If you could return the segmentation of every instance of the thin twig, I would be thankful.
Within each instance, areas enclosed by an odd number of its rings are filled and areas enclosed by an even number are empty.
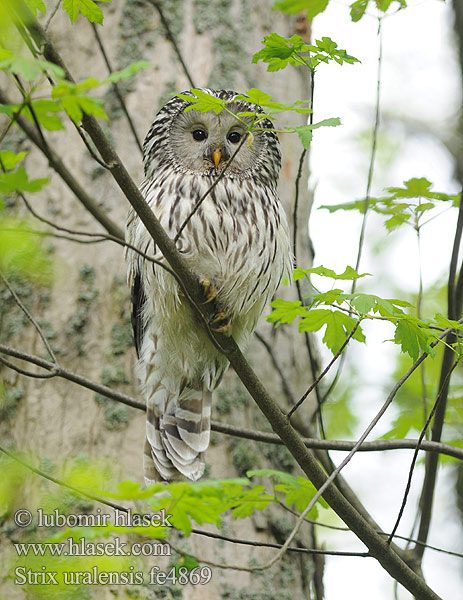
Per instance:
[[[349,342],[355,334],[360,324],[360,318],[355,324],[353,328],[343,343],[338,351],[334,356],[330,362],[320,375],[315,379],[308,389],[298,401],[291,409],[287,414],[287,417],[290,418],[299,407],[305,400],[312,390],[316,387],[331,368],[332,366],[343,352],[345,348]]]
[[[102,210],[94,199],[90,197],[86,190],[67,168],[61,159],[51,148],[44,146],[40,138],[34,129],[24,117],[20,115],[20,111],[16,111],[12,117],[18,124],[27,136],[39,149],[46,157],[50,165],[63,180],[83,205],[108,232],[116,237],[123,239],[124,235],[123,230],[117,225],[107,216],[106,211]],[[11,104],[8,97],[2,89],[0,89],[0,103],[5,104]]]
[[[174,240],[175,244],[177,242],[182,232],[190,220],[198,210],[206,198],[211,194],[214,189],[224,176],[226,172],[232,163],[241,148],[250,135],[247,132],[243,137],[239,145],[236,149],[233,154],[224,166],[220,173],[217,177],[200,198],[196,203],[178,230]]]
[[[379,47],[377,69],[377,84],[376,93],[375,116],[375,120],[373,132],[369,166],[364,204],[363,209],[363,216],[359,241],[355,270],[358,271],[361,259],[364,242],[369,204],[372,183],[376,156],[377,143],[380,121],[381,82],[382,68],[382,57],[383,53],[382,46],[382,18],[378,17],[378,33]],[[354,294],[356,287],[356,280],[354,279],[352,285],[351,293]]]
[[[78,124],[71,120],[74,127],[77,133],[83,142],[93,160],[95,160],[100,166],[106,170],[110,171],[112,165],[106,163],[99,157],[97,155],[89,142],[86,137],[85,133]]]
[[[54,353],[41,327],[34,318],[22,302],[5,276],[1,271],[0,276],[16,303],[20,308],[37,331],[54,363],[58,362]]]
[[[44,31],[47,32],[52,20],[56,14],[59,8],[61,1],[62,0],[57,0],[57,2],[51,13],[44,26]]]
[[[183,70],[185,75],[189,82],[191,88],[195,88],[196,86],[183,58],[182,54],[174,36],[172,32],[169,24],[159,3],[155,0],[148,0],[155,8],[158,12],[162,23],[166,31],[167,38],[168,38],[172,45]]]
[[[376,154],[378,133],[379,132],[380,118],[381,82],[382,60],[382,16],[378,20],[378,30],[379,46],[377,70],[377,80],[375,110],[375,120],[373,132],[367,181],[365,197],[363,208],[363,217],[361,226],[355,270],[358,271],[362,254],[364,242],[371,189],[373,177]],[[347,355],[343,354],[339,362],[335,376],[323,398],[323,403],[326,401],[335,388],[342,372]],[[353,280],[351,288],[351,294],[355,294],[357,280]]]
[[[0,362],[5,366],[19,373],[28,377],[39,379],[49,379],[54,377],[57,375],[57,371],[58,370],[54,369],[48,373],[38,374],[40,373],[33,373],[29,371],[22,369],[14,364],[3,357],[0,357]]]
[[[274,543],[248,540],[227,536],[220,534],[196,529],[192,528],[192,533],[215,539],[221,540],[238,544],[251,545],[257,547],[266,547],[278,549],[281,549],[282,545]],[[319,554],[339,556],[348,556],[369,557],[370,553],[348,552],[329,550],[325,550],[302,548],[288,547],[288,552],[296,552],[310,554]]]
[[[388,538],[388,544],[392,541],[400,523],[403,513],[405,509],[411,485],[413,474],[421,444],[428,428],[435,414],[451,375],[459,362],[458,358],[447,373],[445,381],[440,389],[437,397],[432,409],[420,434],[416,448],[414,452],[411,464],[409,470],[409,474],[400,509],[394,526]]]
[[[130,396],[109,388],[71,371],[61,366],[40,357],[23,352],[0,343],[0,353],[8,355],[38,366],[52,373],[56,376],[73,382],[81,386],[129,406],[141,410],[145,411],[145,405]]]
[[[255,332],[255,336],[258,340],[264,347],[268,353],[274,367],[280,378],[281,383],[283,391],[288,401],[292,404],[294,404],[295,395],[291,388],[290,382],[288,380],[282,368],[272,347],[259,332]]]
[[[129,113],[124,99],[116,82],[112,86],[118,100],[126,118],[130,129],[133,135],[135,141],[142,155],[143,155],[143,147],[138,135],[133,121]],[[110,74],[114,71],[110,62],[100,35],[99,35],[97,27],[95,23],[91,23],[93,32],[109,74]]]
[[[32,207],[22,192],[18,192],[19,197],[21,198],[29,212],[38,220],[60,231],[63,231],[72,235],[78,235],[96,238],[93,242],[100,242],[105,240],[114,242],[121,246],[129,249],[135,252],[147,260],[156,264],[164,269],[176,280],[180,287],[182,287],[182,283],[173,270],[169,268],[166,264],[141,250],[131,244],[120,238],[110,234],[92,232],[78,231],[63,227],[38,214]],[[64,238],[73,241],[80,241],[70,238]],[[46,233],[42,231],[42,235],[46,235]],[[27,230],[33,233],[38,233],[33,231]]]

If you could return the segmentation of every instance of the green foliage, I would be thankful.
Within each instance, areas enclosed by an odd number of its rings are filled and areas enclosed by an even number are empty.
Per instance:
[[[275,324],[291,323],[297,319],[299,332],[315,332],[327,327],[322,340],[334,355],[339,351],[349,334],[356,329],[351,338],[364,343],[366,339],[360,324],[364,319],[378,319],[390,322],[395,327],[393,342],[400,346],[402,352],[407,353],[414,361],[418,359],[420,352],[425,352],[434,358],[435,354],[432,344],[437,338],[434,327],[441,328],[451,327],[461,331],[462,324],[444,318],[438,312],[433,319],[422,320],[402,310],[414,308],[409,302],[399,299],[385,299],[373,294],[357,292],[353,294],[345,292],[339,288],[333,288],[324,292],[318,292],[310,296],[310,302],[305,306],[299,301],[274,300],[271,304],[273,310],[267,317],[268,321]],[[332,270],[321,266],[310,269],[295,268],[292,279],[298,280],[313,274],[335,280],[354,280],[370,274],[359,274],[349,265],[341,275]],[[459,345],[456,345],[455,350],[460,353]],[[329,308],[317,308],[324,305]]]
[[[331,126],[329,127],[339,126],[341,123],[340,119],[336,117],[337,118],[329,118],[321,121],[317,123],[300,126],[295,127],[294,129],[298,135],[304,148],[307,150],[311,143],[313,135],[313,130],[324,126]]]
[[[322,205],[319,209],[327,209],[331,214],[340,210],[357,210],[363,214],[366,208],[386,217],[385,225],[389,232],[405,224],[411,225],[416,229],[422,227],[422,216],[444,203],[458,206],[460,201],[460,194],[453,195],[431,191],[432,183],[424,178],[412,178],[404,182],[404,187],[393,187],[385,188],[389,195],[378,198],[369,198],[367,204],[364,199],[336,205]]]
[[[71,23],[75,22],[79,14],[79,12],[91,22],[101,24],[103,23],[103,13],[100,7],[92,0],[63,0],[62,7],[69,16]],[[111,2],[111,0],[97,0],[100,2]]]
[[[310,20],[322,12],[327,8],[329,0],[279,0],[273,5],[273,10],[278,10],[285,13],[292,14],[296,14],[302,11],[306,11],[308,20]]]
[[[45,250],[41,239],[32,233],[29,224],[25,221],[0,216],[0,270],[8,276],[20,275],[38,284],[47,285],[52,281],[52,261],[49,255]]]
[[[138,72],[151,66],[147,61],[138,61],[119,71],[114,72],[102,80],[91,77],[77,83],[71,82],[64,79],[64,71],[59,67],[46,61],[35,58],[25,58],[16,55],[9,50],[0,48],[0,69],[16,74],[21,75],[32,83],[40,76],[50,72],[54,75],[57,80],[51,91],[51,98],[34,98],[33,93],[20,104],[10,105],[0,105],[0,112],[6,114],[13,121],[15,113],[21,113],[34,123],[38,121],[43,128],[51,131],[63,129],[64,125],[58,113],[65,112],[78,125],[84,113],[100,118],[107,119],[102,100],[93,97],[88,94],[89,91],[98,87],[130,78]]]
[[[313,70],[321,63],[328,63],[333,60],[340,65],[345,63],[352,64],[360,61],[356,58],[350,55],[344,50],[338,48],[336,43],[328,37],[324,37],[320,40],[316,40],[315,45],[306,44],[299,35],[295,34],[290,38],[285,38],[276,33],[272,33],[264,37],[262,44],[265,46],[253,56],[252,62],[257,63],[260,59],[268,65],[267,70],[272,72],[286,68],[288,66],[304,66]]]
[[[370,0],[356,0],[351,6],[350,16],[353,22],[357,22],[363,17],[370,2]],[[393,2],[399,3],[399,9],[407,7],[406,0],[372,0],[375,5],[375,7],[385,14]]]
[[[256,88],[251,88],[244,94],[237,95],[234,100],[228,101],[218,98],[200,89],[192,88],[190,94],[178,94],[176,95],[190,103],[185,109],[185,113],[194,109],[200,112],[214,111],[217,115],[224,110],[228,112],[247,128],[250,138],[250,146],[252,142],[252,132],[259,129],[260,122],[265,118],[272,119],[275,114],[287,111],[305,114],[312,113],[311,109],[304,106],[309,101],[297,101],[291,104],[273,101],[271,96]],[[304,147],[308,148],[311,142],[313,130],[325,126],[337,126],[341,124],[340,118],[330,118],[319,122],[295,127],[287,127],[279,132],[297,133]],[[250,102],[265,110],[265,112],[252,111],[234,113],[226,107],[236,101],[243,101]]]
[[[15,54],[7,49],[0,47],[0,70],[23,76],[28,81],[32,81],[49,71],[58,77],[64,77],[64,71],[56,65],[45,60],[41,60],[36,58],[26,58]]]
[[[303,278],[309,274],[315,274],[324,277],[330,278],[336,280],[355,280],[372,274],[367,273],[359,274],[350,266],[347,266],[344,272],[340,274],[336,274],[334,270],[321,266],[312,268],[308,269],[304,269],[298,266],[293,272],[293,280],[295,281]]]

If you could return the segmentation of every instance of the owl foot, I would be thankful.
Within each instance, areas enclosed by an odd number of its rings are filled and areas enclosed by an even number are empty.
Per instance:
[[[206,298],[205,304],[212,302],[217,296],[218,291],[214,284],[213,285],[208,278],[204,277],[200,279],[200,284],[202,288],[204,297]]]
[[[223,334],[228,336],[231,335],[231,330],[232,328],[227,314],[223,311],[219,311],[213,315],[210,322],[211,328],[214,332]]]

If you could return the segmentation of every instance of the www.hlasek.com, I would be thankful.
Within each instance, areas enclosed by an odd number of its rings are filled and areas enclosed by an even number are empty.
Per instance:
[[[142,572],[134,570],[132,565],[128,571],[100,571],[97,565],[86,571],[52,571],[43,565],[39,571],[18,565],[14,571],[14,583],[18,585],[57,585],[61,583],[67,585],[122,585],[126,584],[133,585],[147,583],[154,585],[179,584],[204,585],[211,580],[212,572],[209,567],[197,567],[191,570],[185,567],[173,568],[164,572],[157,566],[153,566],[146,575]],[[19,557],[33,557],[128,556],[146,557],[171,555],[171,548],[168,543],[150,542],[137,542],[130,544],[122,541],[117,537],[107,542],[97,542],[89,541],[82,537],[76,541],[72,536],[61,542],[45,542],[13,543]],[[103,526],[112,521],[114,525],[125,527],[173,527],[169,520],[171,515],[162,510],[154,514],[133,514],[130,510],[123,512],[118,510],[112,515],[102,513],[98,508],[95,514],[63,515],[57,509],[50,513],[44,513],[41,508],[37,510],[36,527],[56,527]],[[34,522],[33,514],[27,509],[18,509],[13,517],[17,527],[26,528]]]

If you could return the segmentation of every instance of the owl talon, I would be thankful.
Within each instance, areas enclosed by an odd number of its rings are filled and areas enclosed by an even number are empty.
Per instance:
[[[204,297],[206,298],[205,304],[212,302],[217,296],[218,291],[214,284],[212,284],[208,278],[205,277],[200,279],[200,284],[202,288]]]
[[[231,325],[227,313],[222,311],[218,311],[220,312],[215,313],[210,322],[212,330],[217,333],[221,333],[225,335],[231,335]]]

